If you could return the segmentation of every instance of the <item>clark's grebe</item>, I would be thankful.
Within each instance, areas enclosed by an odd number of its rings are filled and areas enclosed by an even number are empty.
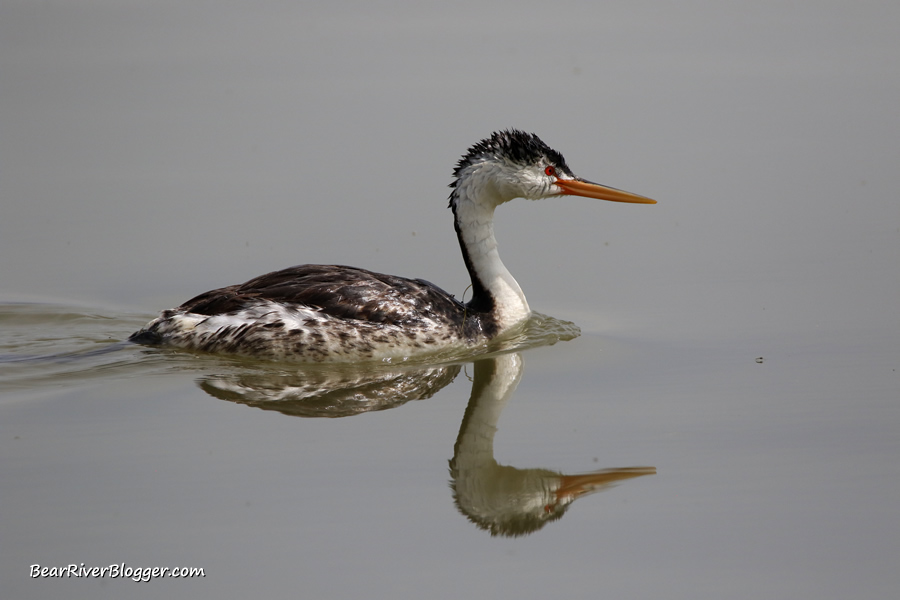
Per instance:
[[[472,299],[465,304],[428,281],[381,274],[358,268],[334,265],[301,265],[266,274],[241,284],[206,292],[173,309],[167,310],[128,339],[140,343],[269,359],[309,362],[396,360],[447,348],[476,346],[509,331],[529,318],[530,308],[520,287],[500,260],[493,229],[494,208],[517,197],[534,200],[566,194],[620,202],[654,204],[655,200],[576,178],[560,153],[548,147],[535,135],[512,130],[498,132],[472,146],[456,165],[449,202],[463,258],[472,281]]]

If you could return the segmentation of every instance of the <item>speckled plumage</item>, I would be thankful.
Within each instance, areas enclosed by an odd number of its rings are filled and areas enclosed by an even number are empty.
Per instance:
[[[359,268],[336,265],[301,265],[263,275],[245,283],[206,292],[173,309],[165,311],[130,339],[137,342],[169,345],[188,349],[280,360],[295,360],[315,362],[398,359],[454,345],[471,344],[491,338],[495,332],[490,315],[470,312],[451,295],[429,282],[376,273]]]

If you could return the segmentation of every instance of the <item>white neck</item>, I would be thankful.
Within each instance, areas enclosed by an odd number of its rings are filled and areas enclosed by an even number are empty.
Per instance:
[[[479,302],[478,295],[486,293],[493,301],[493,312],[501,332],[528,318],[530,311],[527,301],[519,285],[500,259],[493,227],[493,217],[496,206],[507,201],[492,189],[486,189],[482,186],[468,185],[468,181],[460,180],[455,192],[455,203],[454,210],[458,235],[472,279],[475,296],[473,303]],[[480,192],[480,197],[471,197],[476,188]]]

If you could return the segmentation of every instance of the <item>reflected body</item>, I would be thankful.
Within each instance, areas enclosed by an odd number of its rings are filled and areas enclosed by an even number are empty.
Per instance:
[[[493,230],[493,217],[496,207],[515,198],[539,199],[569,194],[612,201],[653,204],[651,199],[576,178],[561,155],[532,134],[513,130],[499,132],[471,147],[456,165],[449,204],[463,257],[472,282],[472,299],[466,304],[428,281],[381,274],[358,268],[335,265],[301,265],[263,275],[244,283],[206,292],[161,315],[129,338],[134,342],[279,360],[314,362],[393,360],[450,348],[471,348],[515,331],[532,314],[521,288],[500,260]]]

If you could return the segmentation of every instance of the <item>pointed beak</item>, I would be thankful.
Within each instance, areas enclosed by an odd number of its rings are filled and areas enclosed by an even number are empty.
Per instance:
[[[598,184],[581,179],[558,179],[555,184],[563,190],[563,195],[572,195],[618,202],[652,204],[656,204],[655,200],[642,196],[614,188]]]
[[[575,499],[579,497],[602,489],[622,480],[648,475],[656,474],[656,467],[630,467],[628,468],[611,469],[575,475],[561,475],[560,480],[560,486],[555,492],[558,500],[569,498]]]

